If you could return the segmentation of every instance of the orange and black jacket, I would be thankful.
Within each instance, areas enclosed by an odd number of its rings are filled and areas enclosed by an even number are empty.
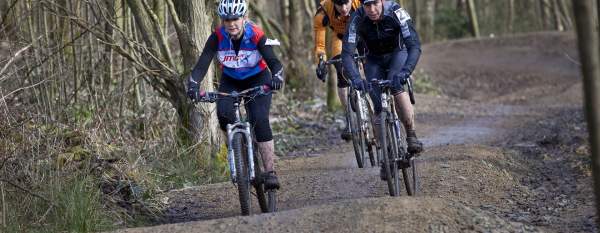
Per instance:
[[[332,55],[335,56],[341,54],[342,48],[342,41],[346,32],[346,27],[351,16],[341,16],[336,10],[332,0],[323,0],[320,4],[314,17],[314,25],[313,23],[315,45],[314,52],[317,63],[319,54],[326,54],[326,31],[327,27],[331,28],[334,34],[332,44]],[[352,8],[351,13],[360,7],[360,0],[352,0]]]

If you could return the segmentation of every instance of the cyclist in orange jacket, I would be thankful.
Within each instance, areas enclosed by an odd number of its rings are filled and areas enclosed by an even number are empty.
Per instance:
[[[346,28],[351,14],[361,6],[360,0],[323,0],[320,4],[314,19],[313,30],[314,28],[314,48],[315,62],[319,63],[316,71],[317,77],[324,82],[327,75],[327,68],[323,63],[326,59],[326,31],[328,26],[334,34],[331,42],[333,59],[339,58],[342,50],[342,41],[346,32]],[[346,88],[350,86],[349,79],[345,78],[342,71],[342,63],[335,64],[338,81],[338,96],[344,108],[346,108],[346,98],[347,92]],[[351,140],[351,134],[347,125],[342,131],[341,136],[343,140]]]

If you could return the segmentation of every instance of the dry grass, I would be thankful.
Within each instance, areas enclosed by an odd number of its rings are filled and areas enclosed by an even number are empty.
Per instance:
[[[14,107],[3,112],[11,115],[3,115],[0,124],[0,181],[0,194],[1,232],[91,232],[125,226],[145,225],[160,220],[162,207],[158,195],[170,189],[222,180],[222,174],[211,169],[214,165],[207,153],[203,153],[201,145],[193,150],[177,144],[172,119],[157,120],[158,124],[144,125],[142,129],[131,126],[133,119],[108,120],[95,114],[79,115],[69,119],[78,119],[68,123],[51,121],[47,117],[31,114],[34,110],[21,107]]]

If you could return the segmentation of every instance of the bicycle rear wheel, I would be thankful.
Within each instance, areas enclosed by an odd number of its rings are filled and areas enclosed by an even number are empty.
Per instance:
[[[238,191],[240,206],[242,215],[250,215],[250,191],[249,168],[247,152],[247,144],[245,135],[241,133],[235,133],[233,137],[232,146],[234,153],[235,164],[236,172],[236,180]]]
[[[255,150],[254,156],[255,171],[256,177],[254,181],[253,180],[253,185],[256,191],[256,194],[260,208],[262,213],[268,213],[276,211],[276,197],[275,190],[269,190],[265,189],[264,180],[264,176],[262,172],[263,163],[261,155]]]
[[[351,132],[353,145],[358,167],[360,168],[364,168],[366,149],[366,142],[363,131],[360,125],[361,121],[360,113],[358,107],[357,100],[358,102],[357,96],[353,94],[355,92],[351,89],[348,98],[348,102],[346,110],[346,116],[348,127]]]
[[[262,173],[262,164],[260,158],[260,154],[258,154],[255,150],[254,164],[255,172],[256,176],[253,182],[253,185],[255,189],[257,198],[258,199],[258,203],[262,213],[268,213],[269,211],[268,205],[265,193],[264,184]]]

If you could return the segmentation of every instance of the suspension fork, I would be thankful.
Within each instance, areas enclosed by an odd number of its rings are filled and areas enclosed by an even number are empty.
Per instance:
[[[363,131],[366,131],[368,122],[367,123],[368,110],[366,100],[366,96],[363,95],[366,95],[357,91],[356,93],[357,95],[357,103],[362,122],[360,126]],[[368,135],[368,130],[367,133]]]
[[[240,133],[245,136],[244,137],[246,141],[247,155],[248,165],[250,180],[255,180],[254,155],[254,150],[252,141],[252,137],[250,131],[250,124],[247,122],[238,122],[236,123],[227,125],[227,131],[228,139],[227,143],[228,147],[228,157],[227,155],[230,170],[231,172],[231,178],[234,183],[237,179],[236,175],[235,158],[233,154],[233,147],[232,149],[233,141],[233,135]]]
[[[247,149],[249,176],[251,182],[255,179],[254,156],[254,150],[253,146],[252,135],[250,131],[250,122],[241,122],[240,119],[239,103],[234,103],[235,111],[235,123],[227,125],[227,137],[228,155],[227,157],[231,174],[230,174],[232,182],[237,182],[235,162],[236,162],[232,145],[233,145],[233,136],[238,133],[241,133],[244,137],[247,143]]]

